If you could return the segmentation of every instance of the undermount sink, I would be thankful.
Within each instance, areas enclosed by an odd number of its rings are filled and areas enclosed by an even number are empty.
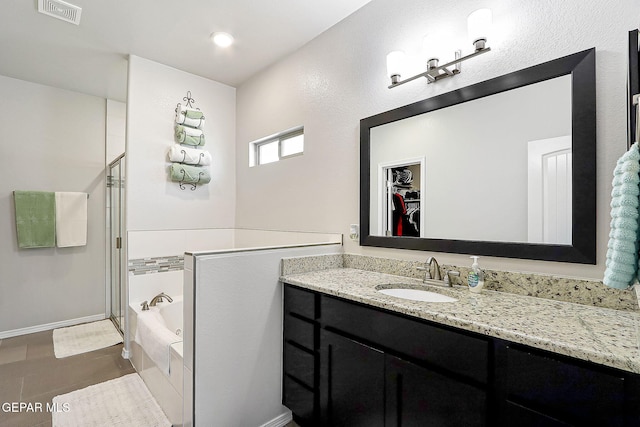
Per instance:
[[[410,300],[428,302],[454,302],[458,299],[434,292],[416,289],[398,288],[389,288],[387,289],[379,289],[378,292],[391,296]]]

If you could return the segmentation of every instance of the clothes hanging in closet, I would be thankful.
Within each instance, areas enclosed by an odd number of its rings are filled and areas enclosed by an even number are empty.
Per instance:
[[[405,217],[407,212],[406,207],[403,196],[398,193],[393,193],[393,201],[392,224],[393,224],[392,233],[393,236],[403,236],[403,217]]]
[[[408,211],[403,196],[399,193],[393,193],[392,230],[392,236],[408,236],[419,237],[419,229],[416,224],[411,222],[410,214],[413,216],[416,210],[412,208],[411,212]],[[418,223],[419,221],[419,213],[418,215]]]

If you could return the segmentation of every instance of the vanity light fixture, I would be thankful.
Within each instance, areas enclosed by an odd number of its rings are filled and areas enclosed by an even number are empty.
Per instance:
[[[446,52],[446,38],[436,35],[426,35],[423,45],[423,51],[426,58],[426,71],[405,79],[401,80],[402,71],[405,60],[405,54],[401,51],[393,51],[387,55],[387,70],[391,80],[390,89],[422,77],[426,78],[428,83],[432,83],[444,78],[455,76],[461,72],[461,62],[490,51],[487,42],[492,21],[492,14],[490,9],[479,9],[470,14],[467,18],[469,39],[474,46],[475,51],[463,57],[460,49],[454,49],[454,59],[440,65],[441,60]]]
[[[232,43],[233,45],[234,40],[233,36],[225,32],[214,32],[211,36],[212,41],[218,46],[224,48],[229,47]]]

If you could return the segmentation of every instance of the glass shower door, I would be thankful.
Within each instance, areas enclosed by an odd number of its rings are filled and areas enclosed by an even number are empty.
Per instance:
[[[126,262],[124,262],[124,252],[122,247],[123,235],[124,181],[124,153],[109,165],[109,174],[107,178],[109,215],[110,263],[110,283],[111,291],[110,298],[111,302],[110,317],[122,334],[123,330],[123,319],[124,315],[123,311],[124,287],[125,282],[123,276],[126,272]]]

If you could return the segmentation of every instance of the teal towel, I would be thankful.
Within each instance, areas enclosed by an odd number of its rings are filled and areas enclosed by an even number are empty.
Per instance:
[[[55,193],[51,192],[23,191],[14,191],[16,222],[18,246],[21,248],[30,248],[55,247]]]
[[[632,263],[623,263],[615,261],[609,258],[607,258],[605,263],[606,267],[610,269],[619,273],[635,274],[637,270],[637,266]]]
[[[637,229],[638,225],[638,221],[628,218],[619,217],[611,219],[610,226],[613,229],[625,229],[633,232],[633,231]]]
[[[638,225],[639,209],[638,197],[640,185],[640,152],[637,141],[617,162],[613,175],[612,188],[611,215],[612,219],[605,265],[605,270],[603,282],[607,286],[620,289],[625,289],[637,282],[639,269],[638,258]]]
[[[632,230],[621,228],[622,229],[614,228],[609,232],[609,237],[615,240],[621,240],[633,242],[634,244],[637,240],[637,230]]]
[[[633,264],[635,261],[635,255],[631,252],[627,252],[617,251],[610,254],[611,258],[607,258],[614,262],[621,263]]]
[[[615,208],[613,207],[628,206],[637,208],[639,204],[639,200],[637,195],[633,194],[623,194],[617,197],[613,197],[609,207]]]
[[[624,218],[637,220],[640,214],[637,208],[630,207],[624,206],[619,206],[621,207],[612,208],[611,213],[611,218]]]
[[[202,167],[187,165],[179,163],[172,163],[170,171],[171,180],[175,182],[182,182],[186,184],[205,184],[211,181],[210,173],[207,167]]]
[[[638,174],[636,173],[626,172],[621,174],[615,175],[612,183],[614,187],[623,184],[629,184],[633,185],[637,182],[637,178]]]
[[[639,188],[633,187],[629,187],[624,190],[627,192],[627,195],[633,195],[637,196],[640,195],[640,186]],[[618,197],[622,195],[622,189],[619,187],[614,187],[611,194],[612,197]]]
[[[629,253],[633,254],[637,252],[636,247],[636,242],[627,241],[623,240],[610,239],[608,245],[609,250],[607,256],[609,256],[609,253],[613,253],[613,251],[617,251]]]

